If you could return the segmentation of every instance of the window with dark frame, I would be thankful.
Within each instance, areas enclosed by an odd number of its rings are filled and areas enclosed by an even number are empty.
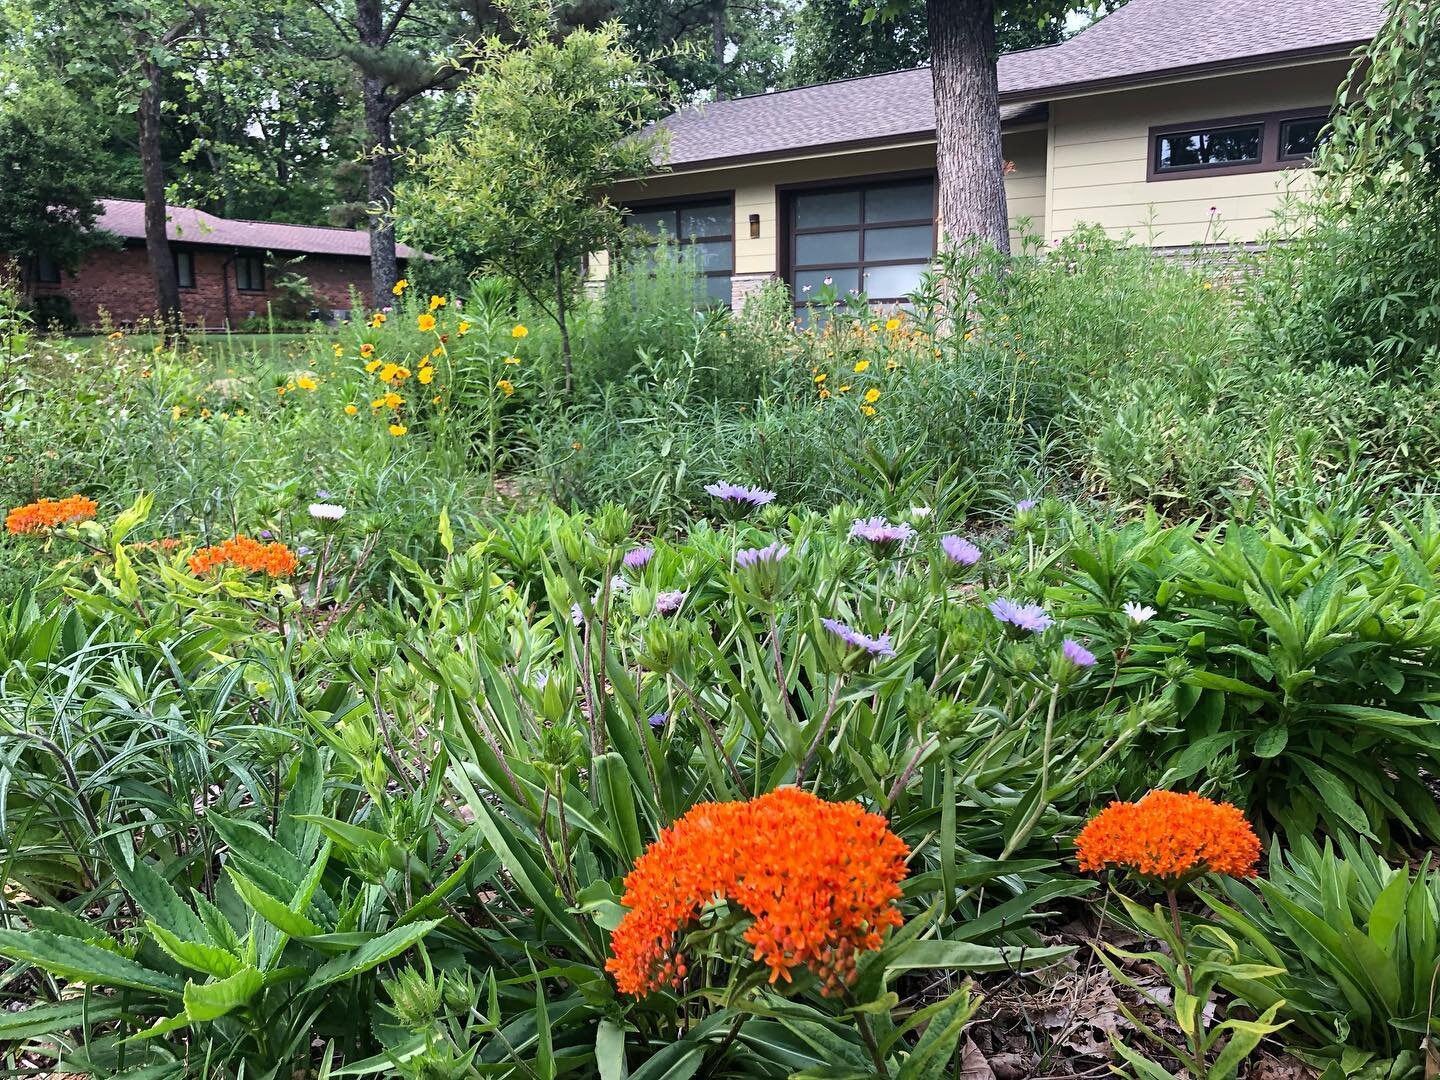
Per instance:
[[[45,252],[35,256],[35,280],[37,284],[57,285],[61,283],[61,269],[57,261]]]
[[[842,296],[861,293],[874,303],[900,303],[920,285],[922,276],[930,267],[935,251],[934,178],[918,178],[794,191],[789,198],[789,268],[794,299],[804,321],[814,294],[829,284]]]
[[[257,256],[237,256],[235,263],[236,286],[238,291],[257,292],[263,292],[265,288],[265,273],[264,260]]]
[[[1299,110],[1258,116],[1215,120],[1168,128],[1151,128],[1150,160],[1147,175],[1150,180],[1272,170],[1306,165],[1322,142],[1330,119],[1327,111]]]
[[[184,289],[192,289],[196,287],[194,253],[187,251],[178,251],[174,252],[177,282],[178,287]]]
[[[702,201],[644,205],[629,209],[626,223],[659,240],[662,236],[677,244],[682,253],[694,255],[699,272],[704,276],[703,291],[707,301],[727,306],[731,304],[734,267],[734,212],[731,198],[707,198]]]

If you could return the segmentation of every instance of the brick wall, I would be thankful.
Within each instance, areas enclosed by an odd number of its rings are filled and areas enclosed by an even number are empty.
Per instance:
[[[265,317],[268,304],[282,299],[274,279],[294,273],[308,278],[322,310],[350,309],[352,286],[366,306],[370,301],[368,258],[310,255],[294,265],[281,256],[266,268],[265,292],[238,291],[232,250],[172,245],[176,251],[194,252],[195,287],[179,291],[185,324],[209,327],[235,326],[251,316]],[[35,297],[60,294],[69,298],[77,320],[84,327],[100,326],[105,311],[111,324],[125,327],[155,317],[157,303],[144,247],[127,245],[124,249],[91,251],[74,274],[64,272],[59,285],[35,284]]]

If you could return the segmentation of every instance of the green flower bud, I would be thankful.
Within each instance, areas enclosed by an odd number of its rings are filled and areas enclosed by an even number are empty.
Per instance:
[[[657,620],[646,623],[639,662],[645,669],[661,674],[670,672],[682,658],[686,636],[682,628],[676,624]]]
[[[619,504],[607,503],[597,513],[594,520],[594,531],[601,544],[606,547],[613,548],[625,543],[630,537],[633,526],[633,516]]]
[[[1039,659],[1034,650],[1029,644],[1022,642],[1010,642],[1004,647],[1003,657],[1005,664],[1012,673],[1018,675],[1027,675],[1037,670],[1039,666]]]

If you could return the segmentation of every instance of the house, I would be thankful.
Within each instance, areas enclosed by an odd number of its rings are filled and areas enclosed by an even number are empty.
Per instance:
[[[998,65],[1006,186],[1013,238],[1023,231],[1053,243],[1087,222],[1169,248],[1257,240],[1270,223],[1286,189],[1305,182],[1307,166],[1355,49],[1371,40],[1383,20],[1385,0],[1133,0],[1061,44],[1004,55]],[[612,193],[642,229],[669,234],[695,250],[712,297],[737,304],[760,284],[778,275],[799,295],[829,278],[841,292],[862,288],[873,301],[899,300],[914,288],[936,247],[934,106],[930,70],[920,68],[690,107],[660,122],[669,134],[668,171],[621,185]],[[593,275],[603,275],[605,259],[595,258]]]
[[[197,327],[235,327],[250,318],[266,318],[269,306],[294,296],[284,283],[292,274],[307,279],[318,309],[326,316],[350,309],[352,293],[371,304],[368,233],[358,230],[227,219],[193,209],[168,207],[167,233],[175,260],[184,323]],[[95,227],[120,239],[119,248],[96,246],[73,274],[43,257],[36,260],[30,275],[36,305],[53,312],[57,302],[47,297],[64,297],[80,326],[131,325],[157,316],[156,295],[144,241],[144,205],[141,201],[106,199]],[[397,251],[402,261],[415,254],[402,244]]]

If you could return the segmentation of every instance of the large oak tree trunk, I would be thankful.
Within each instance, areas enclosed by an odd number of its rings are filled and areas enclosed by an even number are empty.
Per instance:
[[[398,278],[395,230],[390,213],[393,207],[394,179],[393,109],[387,93],[386,81],[379,75],[365,70],[362,79],[362,99],[367,146],[367,194],[372,210],[369,227],[373,304],[378,307],[388,299]],[[385,30],[380,0],[356,0],[357,29],[361,44],[371,49],[378,49],[384,45]]]
[[[941,226],[948,242],[963,247],[988,242],[1008,254],[1009,236],[999,113],[994,0],[927,0],[927,13],[935,100],[939,213]]]
[[[161,69],[158,65],[146,61],[142,66],[145,83],[138,105],[139,148],[142,170],[146,251],[155,288],[157,309],[163,322],[163,332],[168,339],[179,329],[180,311],[177,273],[167,233],[167,214],[164,167],[161,139],[162,105]]]

